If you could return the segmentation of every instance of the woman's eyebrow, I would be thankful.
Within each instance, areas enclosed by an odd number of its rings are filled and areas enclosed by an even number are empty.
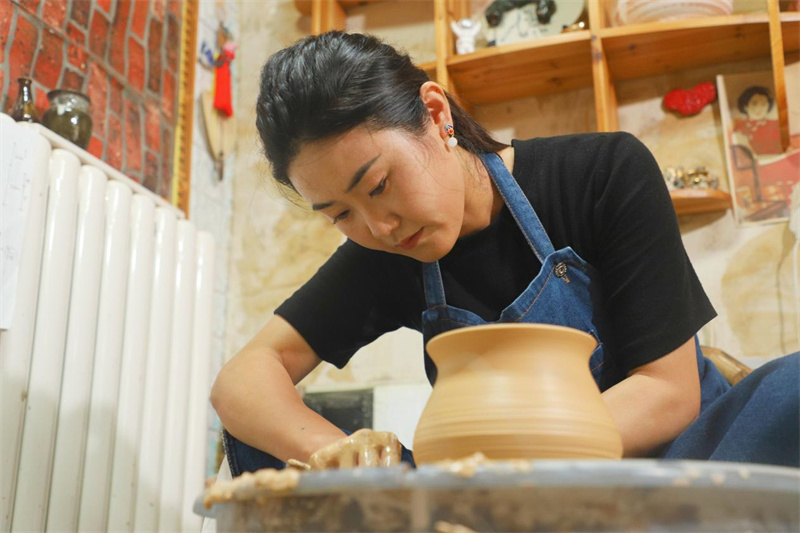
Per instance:
[[[352,177],[350,183],[345,192],[349,192],[357,186],[369,169],[381,155],[380,153],[358,168]],[[312,210],[317,211],[324,209],[332,205],[335,202],[332,201],[326,202],[312,204]]]
[[[350,192],[354,188],[355,188],[372,165],[380,156],[382,154],[377,154],[374,158],[367,162],[358,169],[354,174],[348,187],[344,192]]]

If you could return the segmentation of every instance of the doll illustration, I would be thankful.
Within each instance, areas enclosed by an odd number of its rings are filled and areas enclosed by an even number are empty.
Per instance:
[[[755,156],[782,154],[780,135],[780,129],[778,119],[769,115],[774,106],[774,100],[767,88],[762,86],[750,86],[744,90],[738,98],[737,107],[744,117],[734,120],[734,139],[737,144],[748,146]]]

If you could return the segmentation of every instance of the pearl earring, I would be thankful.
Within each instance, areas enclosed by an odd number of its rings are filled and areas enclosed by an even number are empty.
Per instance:
[[[454,135],[454,128],[452,124],[446,124],[445,128],[447,133],[449,137],[447,141],[447,145],[452,148],[454,148],[457,146],[458,142],[457,138]]]

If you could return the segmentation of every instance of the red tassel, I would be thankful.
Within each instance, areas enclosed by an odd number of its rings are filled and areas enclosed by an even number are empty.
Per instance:
[[[233,114],[231,90],[231,83],[230,62],[235,55],[231,52],[224,49],[221,53],[223,60],[223,64],[216,68],[215,83],[214,108],[226,116],[230,118]]]

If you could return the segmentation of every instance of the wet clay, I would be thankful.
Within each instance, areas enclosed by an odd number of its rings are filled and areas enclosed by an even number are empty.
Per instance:
[[[207,509],[216,503],[227,502],[235,500],[244,500],[256,498],[266,493],[277,494],[289,492],[297,486],[300,478],[300,471],[294,468],[288,468],[283,470],[269,469],[258,470],[254,473],[246,472],[230,481],[214,484],[206,490],[203,496],[203,504]]]
[[[399,464],[401,455],[401,445],[395,434],[388,432],[376,432],[369,429],[362,429],[319,450],[312,455],[308,464],[292,458],[287,461],[288,468],[282,470],[270,469],[261,469],[254,473],[246,472],[231,481],[214,484],[205,491],[203,501],[206,508],[210,508],[215,503],[252,499],[259,501],[266,495],[291,491],[298,485],[301,472],[334,468],[387,467]]]
[[[488,459],[501,460],[556,458],[622,458],[622,444],[619,431],[591,375],[588,363],[597,342],[591,335],[569,328],[539,324],[497,324],[453,330],[433,338],[426,349],[438,368],[438,379],[416,429],[413,455],[418,464],[435,463],[482,452]]]
[[[334,468],[345,469],[357,467],[387,467],[399,464],[401,456],[401,445],[396,435],[390,432],[381,432],[368,429],[361,429],[348,436],[320,449],[309,458],[310,469],[319,469]]]

